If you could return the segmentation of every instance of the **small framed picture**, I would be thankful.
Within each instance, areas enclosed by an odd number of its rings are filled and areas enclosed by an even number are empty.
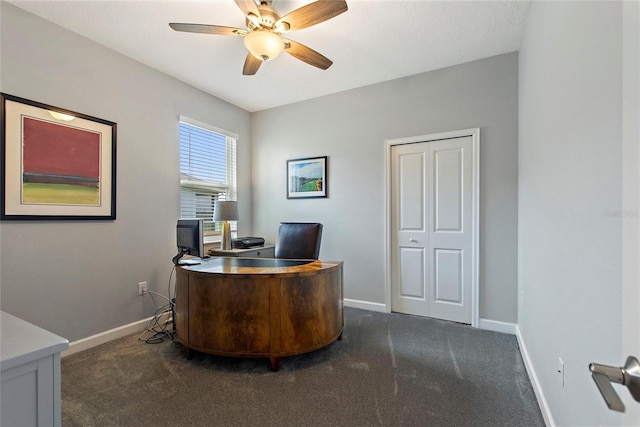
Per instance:
[[[327,198],[327,156],[319,157],[306,158],[287,160],[287,199],[308,198]]]
[[[116,220],[116,123],[33,101],[2,93],[0,99],[2,131],[1,138],[1,170],[0,180],[2,191],[0,220]]]

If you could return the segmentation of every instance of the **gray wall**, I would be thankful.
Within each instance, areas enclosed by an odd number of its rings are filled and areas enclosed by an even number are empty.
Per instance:
[[[137,297],[137,282],[145,280],[150,282],[150,289],[166,294],[172,265],[170,259],[175,253],[175,222],[179,215],[178,116],[182,114],[239,134],[238,159],[240,202],[243,206],[240,227],[250,224],[250,159],[249,155],[250,115],[244,111],[4,2],[0,2],[1,20],[1,49],[0,88],[3,92],[117,122],[118,126],[117,157],[117,221],[89,222],[1,222],[1,309],[47,329],[73,341],[151,316],[155,308],[149,297]]]
[[[116,222],[1,222],[1,308],[74,341],[151,315],[154,307],[148,299],[137,297],[137,281],[149,280],[152,290],[166,292],[175,244],[174,229],[179,207],[177,117],[181,114],[239,133],[240,234],[261,234],[274,242],[280,220],[319,220],[326,224],[321,257],[345,260],[345,294],[348,299],[384,304],[384,139],[475,127],[481,127],[481,262],[480,317],[505,322],[516,322],[517,96],[518,54],[509,54],[253,114],[248,113],[2,1],[2,61],[0,71],[0,91],[118,122],[117,217]],[[329,155],[329,199],[286,200],[285,159],[317,155]]]
[[[615,2],[532,2],[520,53],[519,172],[519,289],[523,296],[518,318],[519,330],[556,425],[614,425],[620,421],[617,414],[607,410],[588,372],[588,364],[595,361],[616,365],[625,362],[620,350],[621,331],[622,197],[622,106],[621,3]],[[556,372],[558,356],[565,362],[565,386]]]
[[[384,245],[385,197],[385,140],[476,127],[481,127],[480,189],[481,255],[480,278],[480,318],[515,323],[517,318],[517,126],[518,54],[512,53],[260,112],[252,114],[253,203],[255,207],[253,230],[274,241],[280,220],[320,220],[325,226],[320,258],[345,260],[345,298],[379,304],[385,304],[385,249]],[[286,159],[329,155],[328,199],[286,200]]]

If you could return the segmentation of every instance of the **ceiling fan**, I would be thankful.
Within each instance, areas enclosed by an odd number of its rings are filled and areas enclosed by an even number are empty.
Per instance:
[[[303,29],[320,23],[330,19],[348,10],[345,0],[318,0],[297,9],[281,17],[276,10],[271,7],[272,0],[259,0],[259,4],[254,0],[234,0],[237,5],[246,16],[246,29],[214,25],[182,23],[170,23],[169,27],[177,31],[222,35],[243,36],[245,45],[249,51],[244,64],[243,75],[254,75],[264,61],[275,59],[283,50],[299,60],[316,67],[325,70],[332,65],[332,61],[316,51],[300,43],[280,37],[282,33]]]

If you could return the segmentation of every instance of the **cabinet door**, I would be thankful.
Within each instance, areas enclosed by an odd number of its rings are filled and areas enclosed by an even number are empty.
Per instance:
[[[59,368],[59,359],[51,355],[34,361],[3,371],[0,392],[2,396],[0,418],[0,426],[59,426],[61,422],[59,410],[60,406],[60,384],[55,382],[56,362]]]

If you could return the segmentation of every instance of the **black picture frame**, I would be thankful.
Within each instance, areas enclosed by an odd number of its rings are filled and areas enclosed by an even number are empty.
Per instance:
[[[0,201],[1,207],[0,220],[116,220],[116,157],[117,123],[0,92],[0,118],[2,125],[2,132],[0,136],[0,177],[3,194]]]
[[[328,156],[320,156],[318,157],[313,157],[293,159],[287,160],[287,199],[316,198],[328,198],[328,178],[327,174]]]

